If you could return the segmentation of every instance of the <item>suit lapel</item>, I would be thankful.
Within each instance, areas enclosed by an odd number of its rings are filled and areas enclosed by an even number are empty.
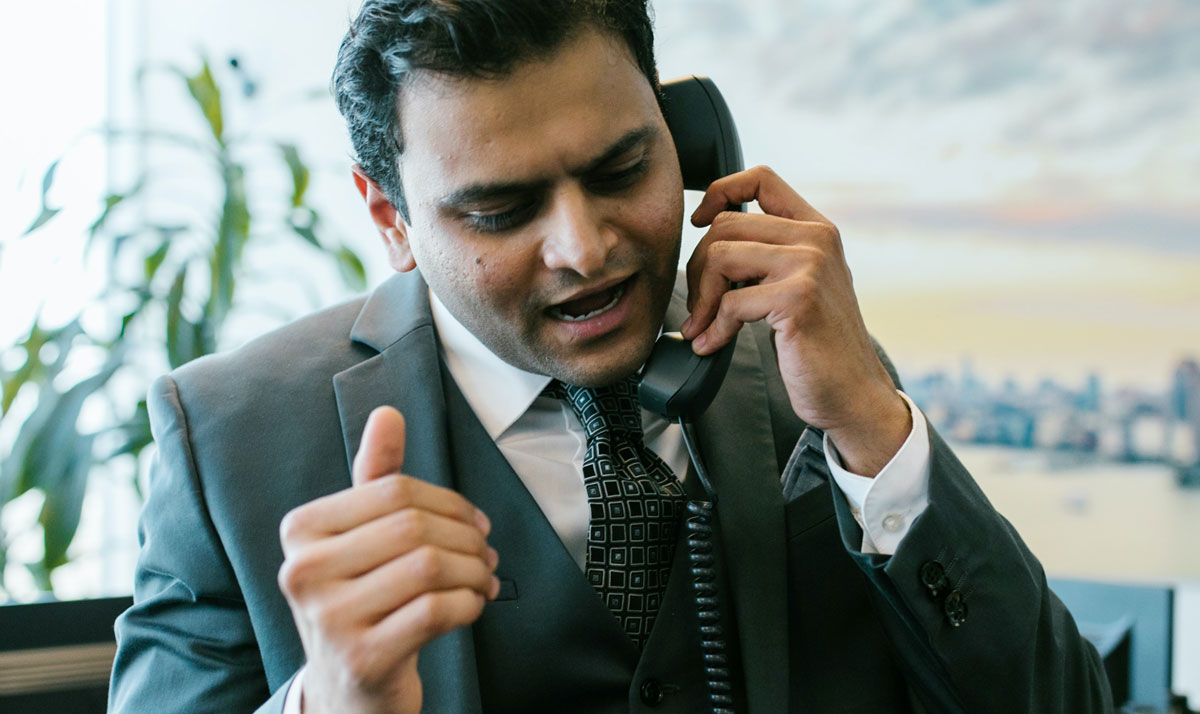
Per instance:
[[[782,497],[763,369],[767,368],[751,334],[745,329],[739,340],[728,375],[711,406],[696,421],[700,449],[718,494],[716,511],[728,567],[740,640],[749,709],[753,711],[785,711],[788,685],[785,528]],[[667,329],[674,329],[688,313],[678,294],[668,310]]]
[[[391,277],[368,298],[349,337],[364,348],[364,354],[378,352],[353,367],[334,376],[334,386],[348,463],[352,464],[370,411],[381,405],[393,405],[406,417],[405,473],[442,487],[454,487],[450,466],[445,403],[441,385],[437,342],[424,281],[414,272]],[[473,643],[470,628],[459,628],[422,647],[418,668],[426,685],[423,712],[481,712]]]

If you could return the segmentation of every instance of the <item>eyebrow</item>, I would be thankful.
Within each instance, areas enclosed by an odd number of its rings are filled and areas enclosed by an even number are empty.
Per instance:
[[[543,191],[550,185],[551,181],[545,178],[540,178],[527,181],[506,181],[490,183],[478,183],[456,190],[436,202],[439,208],[445,210],[512,196]],[[572,176],[582,176],[596,171],[616,158],[637,146],[654,138],[659,130],[655,127],[648,125],[631,130],[614,142],[595,158],[590,160],[580,168],[569,171]]]

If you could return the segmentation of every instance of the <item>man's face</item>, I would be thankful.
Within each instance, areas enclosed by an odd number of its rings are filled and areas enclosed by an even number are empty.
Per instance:
[[[401,271],[416,266],[448,309],[492,351],[517,367],[581,385],[603,385],[630,374],[646,360],[664,316],[678,263],[683,204],[682,183],[673,143],[648,82],[619,38],[588,30],[545,59],[524,63],[506,78],[481,80],[419,73],[402,92],[400,101],[405,150],[400,163],[411,223],[386,232],[393,266]]]

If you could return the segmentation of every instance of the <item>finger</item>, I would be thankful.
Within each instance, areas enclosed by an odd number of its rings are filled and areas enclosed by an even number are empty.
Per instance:
[[[468,588],[490,600],[498,590],[499,583],[490,564],[479,557],[445,551],[431,546],[426,546],[393,560],[346,584],[345,589],[347,608],[359,622],[374,623],[426,593],[464,588]]]
[[[696,337],[692,344],[694,351],[701,355],[711,354],[728,344],[745,323],[753,322],[766,318],[778,301],[778,282],[773,284],[752,286],[725,293],[722,297],[716,315],[705,331]]]
[[[305,559],[304,567],[323,580],[355,578],[425,545],[433,545],[444,550],[478,558],[486,562],[495,558],[494,551],[488,546],[484,533],[475,525],[416,509],[406,509],[373,520],[347,532],[313,542],[297,557]]]
[[[828,222],[826,218],[818,212],[769,167],[758,166],[748,170],[732,174],[713,182],[706,191],[701,203],[691,217],[691,221],[696,227],[708,225],[717,214],[739,204],[756,201],[765,214],[798,220]]]
[[[403,464],[405,448],[405,421],[400,412],[393,407],[381,406],[374,409],[368,417],[356,456],[353,461],[352,475],[355,485],[360,485],[370,480],[386,475],[401,472]]]
[[[457,492],[407,476],[390,475],[368,482],[364,485],[343,490],[317,499],[301,506],[288,513],[281,524],[281,536],[286,554],[290,547],[297,547],[319,539],[346,532],[378,518],[407,509],[415,509],[457,520],[480,529],[485,535],[490,532],[491,525],[485,515]]]
[[[713,244],[723,241],[740,241],[764,243],[772,245],[791,245],[810,242],[828,248],[831,241],[840,245],[837,229],[832,224],[810,221],[798,221],[775,216],[724,211],[714,218],[709,229],[698,243],[686,266],[686,275],[688,283],[688,311],[694,310],[697,282],[704,269],[710,248]]]
[[[804,262],[811,259],[815,253],[806,246],[785,246],[729,241],[715,243],[710,247],[704,269],[700,274],[694,292],[689,296],[694,296],[694,307],[682,333],[685,338],[692,339],[707,328],[716,314],[723,297],[731,291],[731,283],[748,281],[771,282],[779,276],[790,275],[802,269]]]
[[[472,588],[459,588],[452,590],[425,593],[387,616],[363,633],[364,646],[376,651],[385,650],[391,652],[392,660],[389,664],[397,663],[440,635],[462,626],[471,625],[481,614],[487,600]]]

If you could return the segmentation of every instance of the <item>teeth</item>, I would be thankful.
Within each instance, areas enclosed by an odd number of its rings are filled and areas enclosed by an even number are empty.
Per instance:
[[[621,283],[614,291],[612,299],[606,304],[597,309],[578,316],[573,316],[565,314],[559,307],[555,306],[550,308],[550,312],[553,317],[560,320],[571,322],[583,321],[596,316],[612,308],[620,299],[623,295],[625,289],[625,285]]]

